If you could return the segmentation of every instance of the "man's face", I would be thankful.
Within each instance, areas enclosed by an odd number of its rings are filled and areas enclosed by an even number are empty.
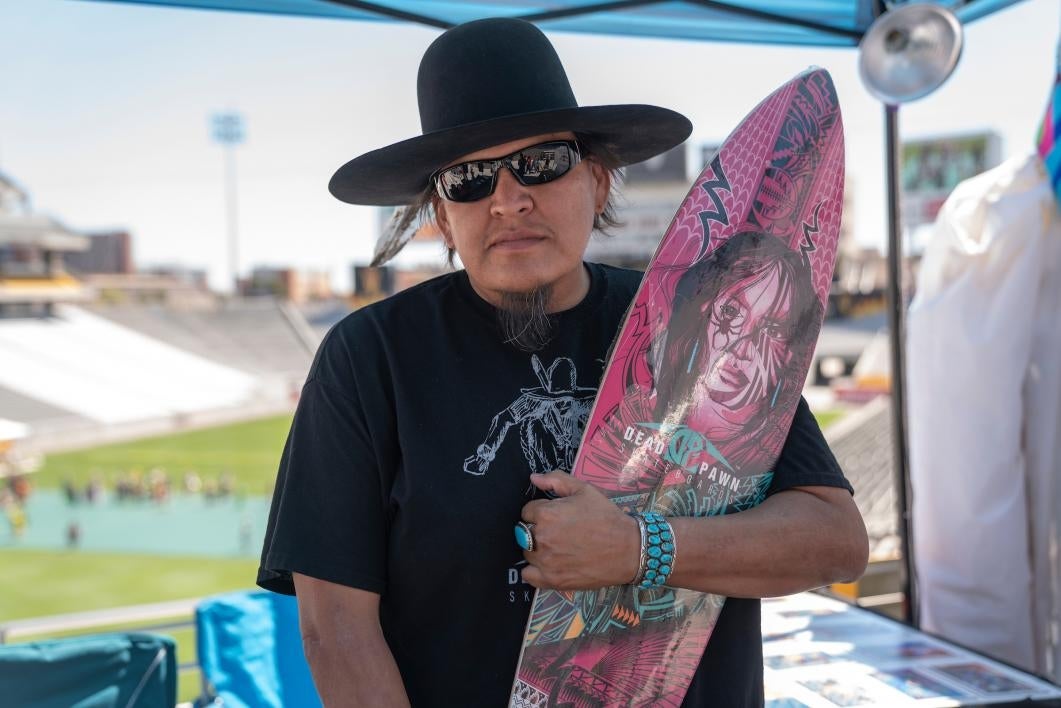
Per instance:
[[[500,169],[494,193],[476,202],[459,203],[441,199],[436,208],[437,222],[448,246],[456,250],[476,291],[486,300],[496,305],[501,302],[500,293],[526,293],[544,286],[552,287],[550,310],[561,309],[575,305],[584,293],[586,279],[581,260],[592,229],[593,218],[604,206],[610,186],[609,173],[593,160],[585,159],[563,176],[549,183],[532,186],[522,186],[507,168]],[[539,135],[499,145],[463,156],[449,164],[488,158],[498,158],[539,143],[561,139],[574,140],[572,132]]]

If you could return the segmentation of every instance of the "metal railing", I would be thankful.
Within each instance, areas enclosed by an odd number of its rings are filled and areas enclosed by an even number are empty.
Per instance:
[[[62,633],[88,633],[101,628],[121,626],[123,631],[164,631],[194,627],[194,609],[205,598],[193,598],[180,600],[79,612],[9,621],[0,623],[0,646],[22,637],[40,637]],[[180,662],[178,670],[185,671],[199,668],[198,661]]]

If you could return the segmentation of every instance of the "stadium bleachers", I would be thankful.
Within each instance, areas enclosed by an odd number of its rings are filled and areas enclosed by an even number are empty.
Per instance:
[[[340,301],[329,301],[327,302],[311,302],[299,306],[299,311],[301,315],[311,327],[318,340],[322,339],[331,328],[351,312],[347,303]]]
[[[0,386],[41,402],[101,423],[119,423],[236,405],[254,397],[258,382],[254,376],[183,350],[72,306],[59,307],[57,318],[5,320],[0,327],[0,348],[4,360],[0,370]],[[18,410],[4,413],[18,420]]]
[[[299,323],[290,318],[298,313],[286,309],[273,298],[259,298],[226,303],[208,310],[181,310],[155,306],[132,305],[96,306],[92,312],[108,320],[213,362],[259,376],[305,376],[318,341],[307,341],[297,329]]]
[[[17,417],[20,422],[32,425],[38,423],[60,423],[68,425],[88,422],[88,419],[72,411],[50,404],[0,385],[0,411],[7,417]]]

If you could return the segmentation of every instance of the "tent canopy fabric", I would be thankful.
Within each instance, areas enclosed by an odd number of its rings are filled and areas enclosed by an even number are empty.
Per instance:
[[[367,21],[411,21],[443,28],[483,17],[512,16],[534,21],[545,30],[694,40],[845,47],[854,47],[885,4],[894,6],[904,3],[872,0],[623,0],[609,2],[600,0],[108,0],[113,2]],[[930,0],[954,11],[962,23],[973,21],[1021,0]]]

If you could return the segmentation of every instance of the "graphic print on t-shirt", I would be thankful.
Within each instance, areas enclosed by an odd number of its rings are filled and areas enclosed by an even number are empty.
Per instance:
[[[577,372],[574,362],[566,357],[557,357],[546,370],[536,353],[531,358],[531,367],[541,386],[521,389],[520,394],[508,407],[493,417],[484,441],[478,446],[474,454],[465,459],[463,466],[465,472],[478,476],[484,475],[511,431],[516,435],[530,472],[543,473],[558,469],[570,471],[587,420],[596,394],[596,388],[577,386]]]

